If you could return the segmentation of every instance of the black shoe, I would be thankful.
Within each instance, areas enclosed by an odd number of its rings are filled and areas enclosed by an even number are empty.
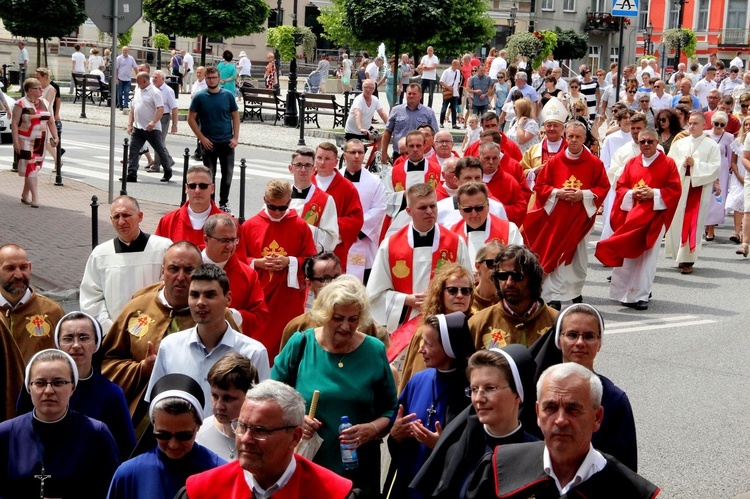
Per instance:
[[[631,302],[620,302],[622,306],[629,308],[635,308],[636,304],[637,303]]]
[[[575,304],[581,303],[583,302],[582,295],[580,295],[572,299],[572,303],[577,303]]]
[[[137,177],[128,175],[125,180],[129,183],[137,183]],[[121,176],[118,181],[122,181],[123,180]]]
[[[62,157],[65,153],[67,151],[63,148],[61,148],[61,152],[60,156]]]
[[[230,215],[232,215],[232,213],[228,205],[221,205],[220,208],[222,211]]]
[[[555,309],[559,311],[561,310],[561,303],[560,301],[552,300],[554,301],[550,301],[546,304],[550,307]]]
[[[634,306],[635,310],[641,310],[639,311],[647,310],[648,308],[648,301],[644,300],[639,300]]]
[[[192,159],[196,161],[202,161],[202,157],[200,156],[194,155],[190,157],[192,158]]]
[[[609,282],[613,281],[612,280],[612,276],[611,275],[609,276],[605,279]]]
[[[171,178],[171,175],[167,176],[166,175],[159,180],[162,182],[169,182]]]

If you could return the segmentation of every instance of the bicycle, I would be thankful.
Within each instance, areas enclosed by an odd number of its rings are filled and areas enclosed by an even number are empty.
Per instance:
[[[370,133],[370,142],[363,142],[366,159],[362,166],[372,173],[377,175],[382,179],[387,171],[381,160],[381,152],[379,151],[379,147],[381,139],[380,131],[371,127],[369,131]],[[339,163],[339,170],[344,169],[344,157],[342,153]],[[345,146],[345,142],[342,145],[343,139],[339,139],[339,146],[343,149]],[[370,149],[369,156],[368,155],[368,149]]]

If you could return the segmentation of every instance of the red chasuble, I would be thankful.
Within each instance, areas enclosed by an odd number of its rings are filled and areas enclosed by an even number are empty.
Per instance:
[[[449,197],[451,197],[451,193],[450,195],[445,188],[443,183],[442,183],[436,187],[435,190],[437,196],[437,200],[440,201]]]
[[[408,224],[390,237],[388,246],[389,256],[389,263],[394,291],[406,294],[413,294],[413,255],[414,249],[408,244],[408,231],[412,230],[412,225]],[[439,241],[437,250],[433,251],[430,278],[434,277],[434,272],[444,264],[457,262],[459,237],[454,233],[444,228],[440,232]]]
[[[522,160],[523,156],[517,144],[509,139],[507,137],[503,132],[500,132],[501,136],[501,152],[508,155],[513,159],[519,162]],[[477,141],[469,146],[464,154],[464,157],[472,156],[477,158],[479,155],[479,146],[481,145],[481,141]]]
[[[491,195],[502,203],[506,211],[509,221],[515,223],[518,227],[522,227],[527,210],[527,201],[522,194],[520,186],[514,177],[503,170],[502,165],[486,185]]]
[[[491,219],[490,224],[490,233],[486,238],[484,242],[485,244],[495,240],[502,245],[507,245],[509,236],[509,221],[502,219],[491,213],[487,217]],[[468,237],[466,229],[466,223],[463,219],[451,228],[451,231],[459,235],[468,243]]]
[[[639,257],[657,243],[662,227],[668,230],[679,202],[682,188],[680,176],[674,161],[659,151],[659,156],[648,168],[643,165],[641,154],[629,160],[617,183],[615,200],[611,214],[611,224],[614,231],[613,235],[596,245],[595,257],[605,265],[612,267],[621,267],[625,258],[634,259]],[[660,189],[662,199],[667,207],[667,210],[653,210],[654,200],[634,201],[633,207],[629,212],[620,209],[623,199],[629,190],[643,185]]]
[[[393,188],[395,192],[405,191],[409,186],[406,185],[406,179],[407,175],[406,168],[406,163],[407,157],[399,157],[394,163],[392,171],[392,180]],[[441,181],[441,167],[434,154],[431,158],[425,159],[427,166],[424,178],[424,182],[430,184],[433,188],[437,188]]]
[[[349,496],[352,490],[352,482],[300,456],[295,454],[296,468],[289,482],[272,496],[275,499],[343,499]],[[237,459],[235,461],[190,477],[186,481],[186,491],[189,499],[250,499],[254,497],[245,479],[244,472]]]
[[[166,214],[160,219],[154,234],[160,236],[168,238],[174,242],[183,241],[188,241],[196,245],[201,250],[205,248],[203,228],[197,229],[193,229],[188,212],[188,203],[186,202],[183,206],[173,211]],[[223,213],[219,207],[212,201],[209,216],[219,213]]]
[[[527,215],[524,229],[528,247],[539,255],[539,260],[546,273],[550,273],[563,264],[568,265],[572,262],[577,246],[591,229],[595,221],[595,215],[589,217],[582,202],[569,203],[558,200],[550,215],[545,211],[544,206],[554,189],[561,189],[567,187],[576,187],[582,190],[590,190],[595,196],[594,203],[597,208],[601,206],[610,188],[610,184],[603,163],[594,155],[584,148],[579,159],[568,159],[564,151],[551,158],[545,168],[540,169],[535,185],[536,199],[536,208]]]
[[[290,209],[281,221],[273,222],[264,210],[245,222],[241,229],[240,244],[244,247],[250,263],[257,258],[262,258],[272,254],[296,258],[298,264],[297,281],[301,289],[287,287],[288,268],[281,271],[272,272],[262,269],[256,269],[259,281],[262,286],[266,304],[269,312],[269,319],[265,328],[253,331],[253,337],[265,345],[271,360],[278,354],[282,332],[288,322],[304,312],[306,289],[304,282],[303,265],[304,259],[317,253],[310,229],[294,210]]]
[[[242,317],[242,331],[246,336],[255,337],[258,331],[265,329],[268,319],[268,310],[265,303],[263,289],[259,281],[256,271],[240,260],[236,253],[227,261],[224,268],[230,283],[231,299],[229,307],[236,309]]]
[[[363,211],[358,190],[352,183],[337,171],[334,171],[334,178],[325,192],[333,198],[335,203],[338,217],[339,236],[342,241],[335,247],[334,252],[341,262],[342,270],[346,273],[346,265],[350,248],[357,240],[364,223]],[[317,185],[317,175],[313,175],[312,180]]]

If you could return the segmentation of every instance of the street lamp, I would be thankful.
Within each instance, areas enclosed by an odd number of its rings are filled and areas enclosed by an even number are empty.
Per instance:
[[[650,55],[652,51],[651,48],[651,36],[652,38],[654,28],[651,22],[649,21],[648,25],[645,30],[644,37],[644,51],[646,55]]]
[[[297,102],[297,76],[296,47],[301,43],[298,43],[299,38],[296,32],[297,24],[298,26],[297,15],[298,0],[294,0],[293,4],[292,21],[292,25],[295,29],[294,37],[295,41],[295,53],[290,63],[288,79],[288,86],[284,119],[285,126],[292,127],[296,127],[298,123]]]
[[[509,23],[511,34],[515,34],[515,27],[516,19],[518,8],[515,1],[510,9],[510,14]]]

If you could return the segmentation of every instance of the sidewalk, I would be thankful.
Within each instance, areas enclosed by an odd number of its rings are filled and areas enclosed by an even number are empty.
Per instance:
[[[23,247],[27,252],[32,263],[32,286],[59,302],[78,302],[78,290],[83,274],[86,262],[91,251],[91,199],[94,194],[99,198],[98,227],[100,243],[115,237],[115,232],[109,220],[109,206],[107,202],[107,192],[77,181],[66,179],[64,187],[56,187],[49,168],[45,168],[39,179],[40,208],[34,209],[19,202],[24,180],[12,171],[0,171],[0,209],[2,224],[0,235],[0,244],[13,243]],[[175,208],[175,206],[138,200],[144,215],[141,228],[152,234],[161,216]]]

